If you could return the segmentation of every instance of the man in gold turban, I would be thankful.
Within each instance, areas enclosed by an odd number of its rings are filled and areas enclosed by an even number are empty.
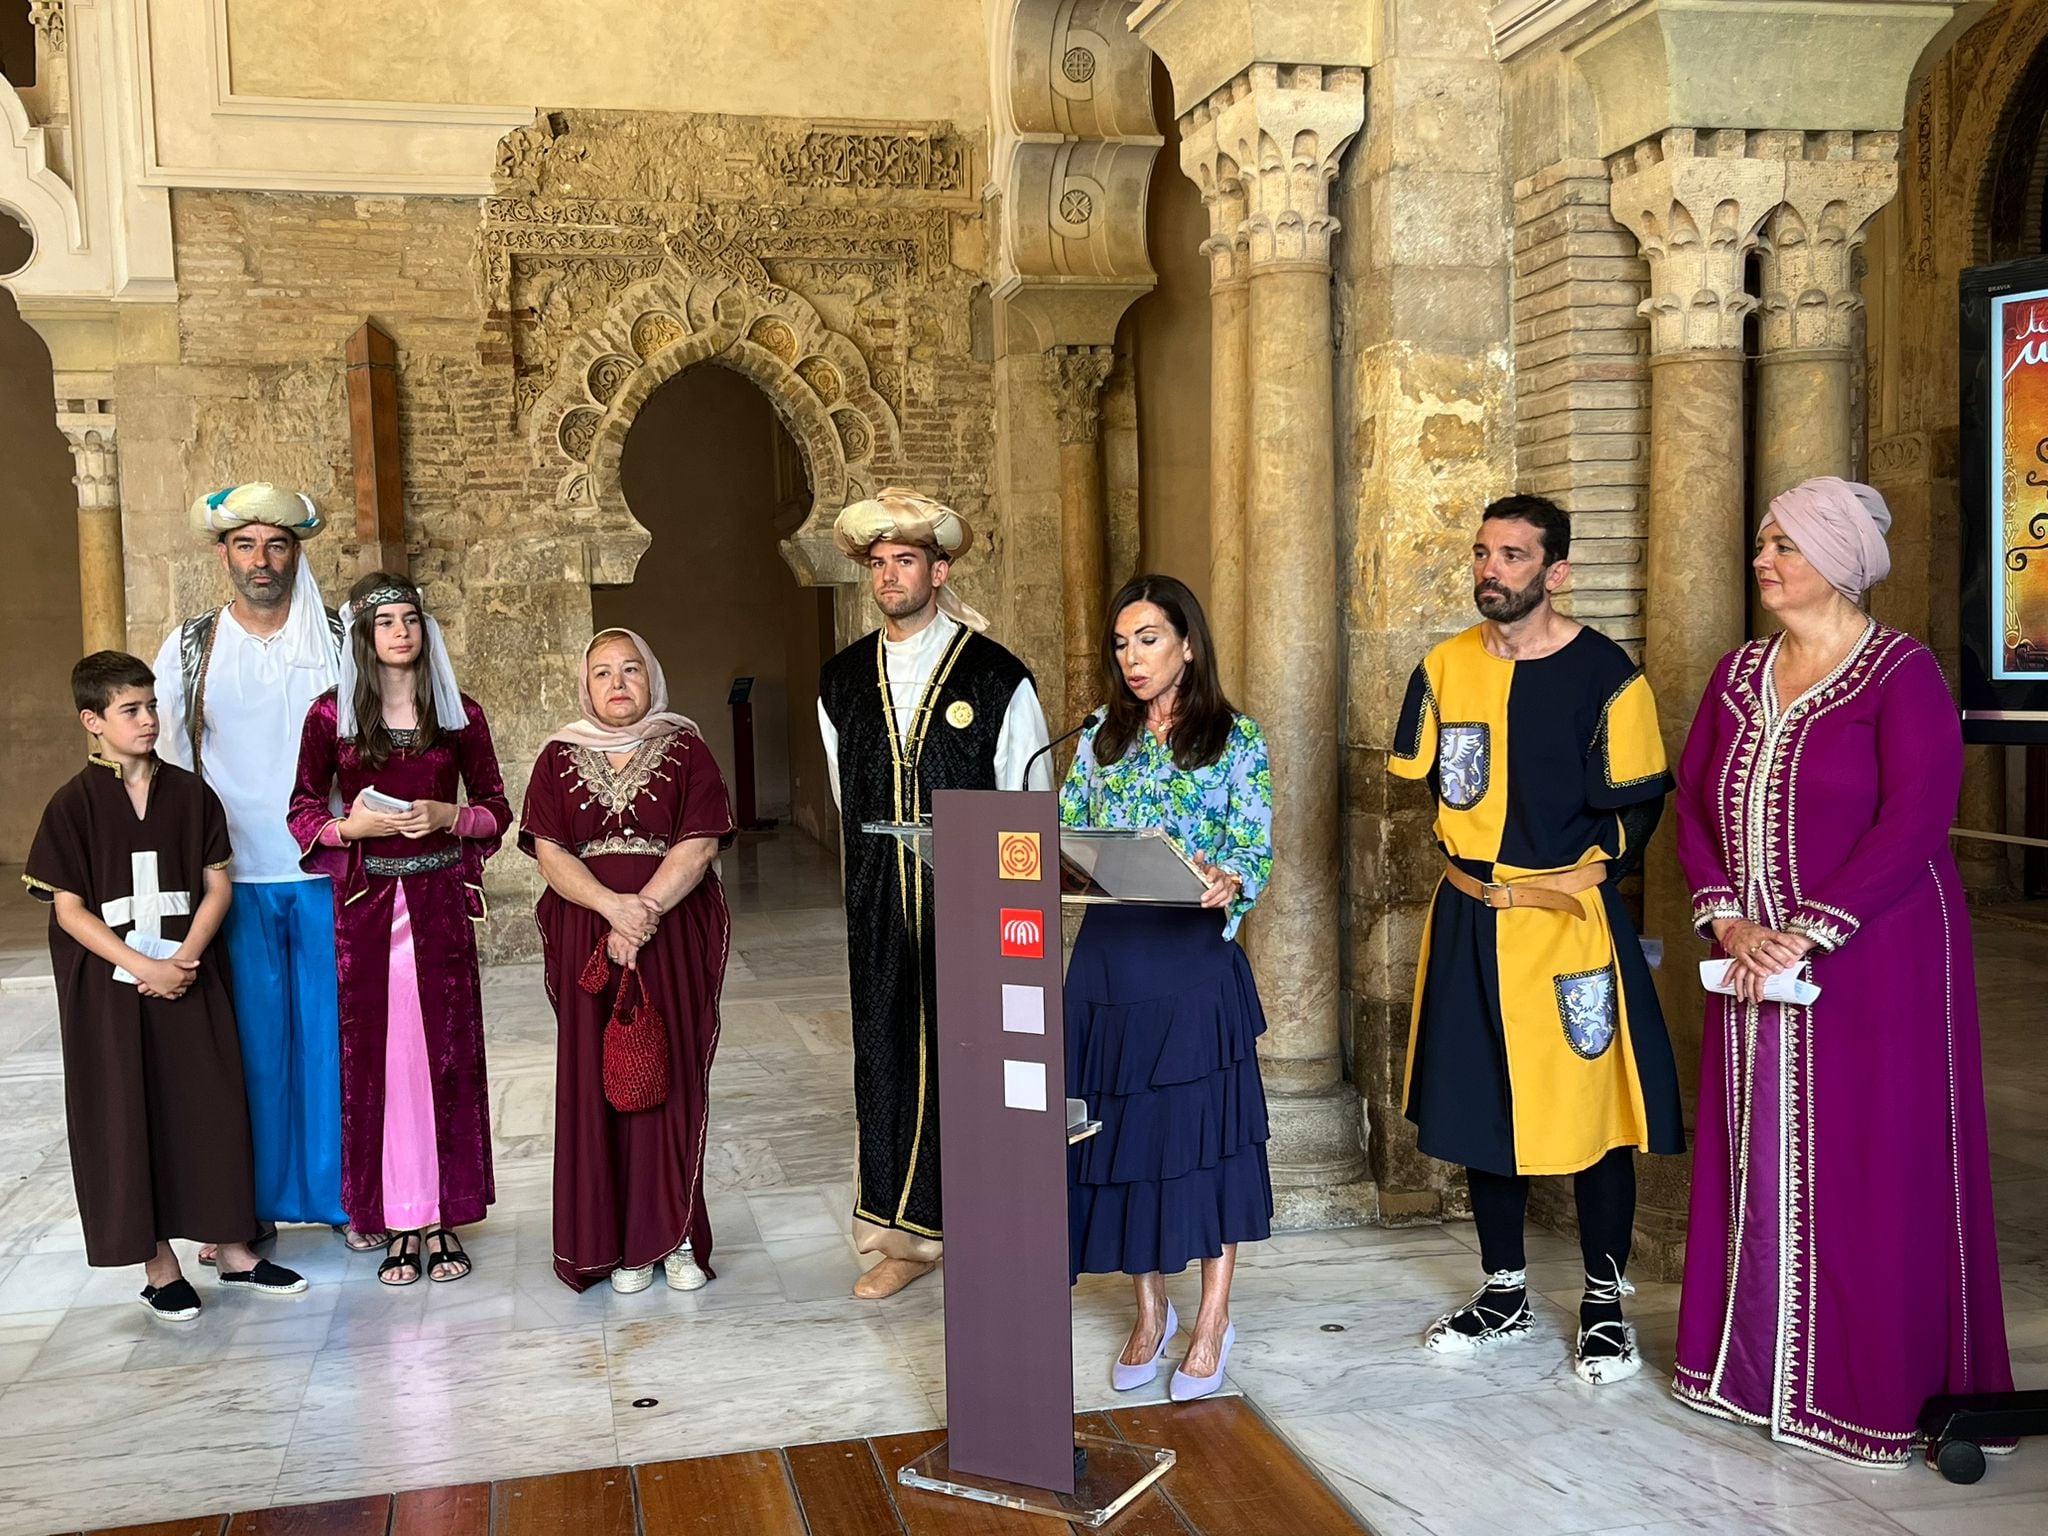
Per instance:
[[[839,548],[867,568],[884,626],[837,654],[821,671],[819,715],[833,790],[842,815],[856,1104],[859,1138],[853,1233],[860,1251],[882,1255],[854,1286],[857,1297],[887,1297],[931,1270],[941,1253],[936,1032],[931,1000],[937,995],[930,870],[892,838],[862,832],[863,823],[928,820],[934,792],[948,789],[1051,788],[1046,721],[1028,668],[985,634],[986,620],[960,600],[948,584],[953,560],[973,544],[971,526],[952,508],[910,490],[893,487],[843,510],[834,527]]]
[[[286,820],[307,708],[337,683],[340,625],[325,604],[301,545],[324,531],[324,520],[306,495],[258,481],[203,495],[190,509],[194,532],[212,540],[234,600],[195,615],[171,630],[155,661],[162,720],[158,751],[164,758],[201,775],[223,802],[229,822],[234,896],[223,927],[248,1094],[254,1154],[257,1215],[267,1224],[283,1221],[342,1224],[339,1054],[334,919],[329,879],[305,872]]]

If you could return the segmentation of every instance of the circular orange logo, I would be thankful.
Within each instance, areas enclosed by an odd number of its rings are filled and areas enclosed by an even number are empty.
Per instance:
[[[999,839],[999,868],[1003,878],[1014,880],[1034,880],[1039,878],[1041,867],[1040,842],[1038,833],[1001,833]]]

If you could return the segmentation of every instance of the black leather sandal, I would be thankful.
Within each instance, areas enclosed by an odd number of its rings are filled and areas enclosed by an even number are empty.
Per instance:
[[[436,1283],[449,1283],[466,1277],[474,1266],[452,1228],[440,1227],[427,1233],[425,1239],[424,1259],[429,1278]],[[432,1273],[437,1268],[460,1265],[458,1273],[446,1275]]]
[[[386,1257],[380,1264],[377,1272],[380,1283],[394,1288],[416,1284],[424,1272],[420,1246],[421,1232],[415,1231],[393,1233],[390,1240],[397,1250]],[[402,1270],[411,1270],[408,1277],[400,1279],[386,1278]]]

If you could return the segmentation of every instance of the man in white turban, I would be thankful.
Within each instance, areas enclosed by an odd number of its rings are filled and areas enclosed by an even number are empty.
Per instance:
[[[857,1248],[883,1256],[855,1285],[855,1295],[872,1299],[892,1294],[931,1270],[942,1252],[936,1082],[935,965],[930,871],[889,838],[861,831],[863,823],[928,819],[934,792],[948,789],[1051,788],[1047,725],[1029,670],[1016,656],[984,635],[987,620],[959,600],[948,584],[952,560],[972,546],[972,529],[954,510],[910,490],[890,488],[841,512],[834,529],[841,550],[866,566],[884,626],[834,656],[821,671],[819,716],[834,793],[842,815],[858,1144],[853,1224]]]
[[[326,526],[309,497],[256,482],[202,496],[190,509],[194,532],[213,538],[234,599],[183,621],[167,637],[155,661],[161,712],[160,755],[202,775],[223,802],[229,821],[234,896],[224,926],[251,1119],[257,1216],[264,1222],[346,1223],[340,1196],[340,1086],[333,906],[328,878],[305,873],[286,821],[304,718],[313,701],[337,683],[340,632],[299,545]]]

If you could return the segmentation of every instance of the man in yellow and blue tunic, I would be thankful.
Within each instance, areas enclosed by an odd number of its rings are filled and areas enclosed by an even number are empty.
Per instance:
[[[1673,1056],[1640,942],[1617,891],[1618,878],[1638,861],[1672,785],[1650,689],[1640,670],[1612,640],[1557,613],[1550,599],[1569,577],[1569,516],[1548,499],[1517,494],[1488,505],[1473,544],[1474,599],[1483,621],[1434,648],[1411,677],[1388,767],[1398,777],[1429,780],[1437,800],[1436,835],[1447,861],[1424,932],[1410,1037],[1405,1104],[1423,1153],[1466,1167],[1487,1281],[1469,1302],[1431,1325],[1424,1345],[1441,1353],[1464,1354],[1528,1335],[1531,1323],[1522,1232],[1531,1175],[1574,1174],[1586,1279],[1574,1369],[1592,1384],[1623,1379],[1641,1369],[1633,1331],[1620,1315],[1635,1203],[1634,1151],[1682,1152],[1682,1121]]]

